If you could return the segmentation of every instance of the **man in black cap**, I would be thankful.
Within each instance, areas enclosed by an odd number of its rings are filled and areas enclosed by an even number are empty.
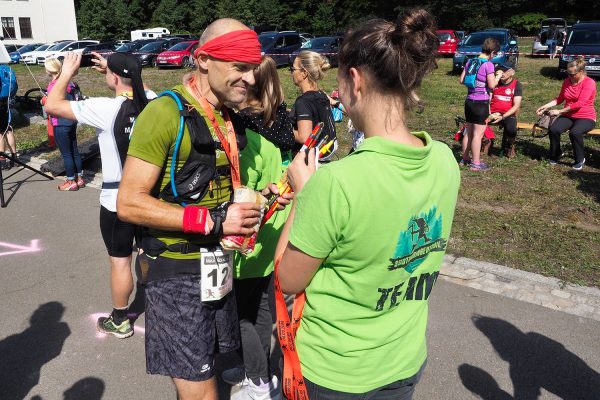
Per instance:
[[[67,84],[78,72],[81,60],[81,53],[67,53],[64,59],[61,74],[49,95],[45,106],[47,112],[55,116],[78,121],[96,128],[101,155],[103,180],[100,198],[100,228],[109,256],[111,267],[111,283],[113,310],[109,316],[98,318],[98,331],[109,333],[119,338],[125,338],[133,335],[133,328],[128,317],[129,298],[133,290],[133,280],[131,269],[133,242],[138,228],[134,225],[120,220],[117,215],[116,204],[118,189],[129,144],[129,137],[136,117],[155,94],[145,92],[141,76],[141,66],[135,57],[122,53],[113,53],[106,59],[94,52],[94,69],[106,75],[106,84],[115,94],[114,98],[103,97],[86,99],[82,101],[68,101],[65,97]]]
[[[505,156],[509,158],[514,158],[516,154],[515,148],[515,144],[517,132],[517,121],[516,117],[521,105],[522,99],[522,88],[521,83],[514,78],[515,72],[515,65],[509,61],[504,63],[497,65],[497,69],[503,71],[499,84],[493,91],[490,107],[491,114],[488,119],[490,123],[499,125],[503,127],[502,150]]]

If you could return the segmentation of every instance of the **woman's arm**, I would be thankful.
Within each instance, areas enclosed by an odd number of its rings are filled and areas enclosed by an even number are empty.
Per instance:
[[[298,130],[294,130],[295,141],[300,144],[304,144],[306,140],[311,133],[313,129],[313,124],[311,120],[298,120],[297,124],[298,126]]]
[[[548,108],[553,107],[557,105],[557,101],[555,100],[553,100],[548,103],[542,106],[536,110],[536,114],[539,116],[541,116]]]

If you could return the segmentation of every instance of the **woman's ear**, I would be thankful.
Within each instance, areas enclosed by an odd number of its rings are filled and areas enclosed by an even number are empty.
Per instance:
[[[363,75],[362,75],[361,71],[355,68],[350,68],[348,72],[349,78],[350,76],[351,89],[353,96],[357,97],[360,91],[364,90],[364,84],[365,84]]]

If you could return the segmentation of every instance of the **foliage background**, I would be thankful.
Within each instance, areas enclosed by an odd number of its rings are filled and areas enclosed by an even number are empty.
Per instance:
[[[293,30],[318,34],[342,32],[348,27],[367,19],[376,18],[394,19],[402,9],[416,6],[428,8],[437,17],[439,28],[456,29],[471,31],[492,27],[510,27],[522,34],[535,33],[541,20],[546,17],[564,17],[570,23],[574,23],[583,16],[588,20],[600,20],[600,1],[554,0],[512,0],[508,2],[492,2],[480,0],[465,2],[455,2],[438,0],[418,1],[414,0],[402,1],[379,0],[371,1],[341,0],[224,0],[75,0],[79,32],[80,36],[98,39],[129,39],[131,30],[160,26],[168,28],[172,33],[199,33],[214,19],[224,17],[236,18],[249,25],[264,29]]]

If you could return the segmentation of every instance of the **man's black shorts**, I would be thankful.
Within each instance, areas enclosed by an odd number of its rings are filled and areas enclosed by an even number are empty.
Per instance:
[[[133,246],[133,241],[139,228],[135,225],[120,220],[115,212],[111,211],[102,206],[100,208],[100,227],[102,236],[109,256],[116,257],[127,257],[132,254]]]
[[[219,301],[201,302],[199,275],[181,275],[166,279],[150,281],[146,286],[145,343],[147,372],[192,381],[205,381],[214,376],[214,358],[216,353],[235,351],[240,345],[240,336],[235,299],[233,291]],[[199,260],[173,260],[158,256],[155,260],[145,254],[141,256],[145,258],[152,268],[168,268],[175,263],[194,263],[199,264]]]
[[[7,103],[1,102],[0,100],[0,135],[4,134],[8,126],[9,122],[8,106]]]

